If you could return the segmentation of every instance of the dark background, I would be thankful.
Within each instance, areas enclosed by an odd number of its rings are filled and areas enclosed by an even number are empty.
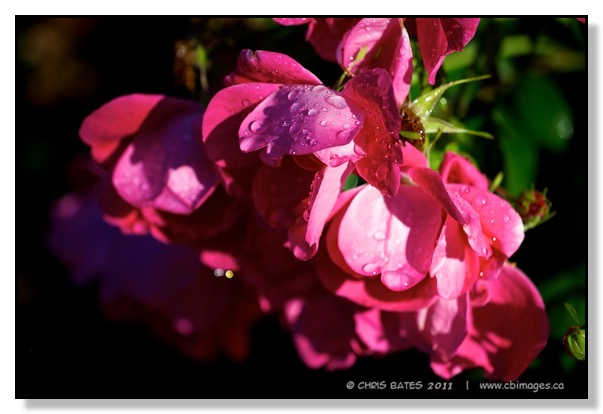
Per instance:
[[[539,286],[547,305],[552,327],[549,345],[519,380],[523,382],[564,382],[565,391],[476,392],[477,382],[483,378],[479,371],[466,372],[452,379],[453,391],[426,391],[428,381],[441,382],[429,369],[429,356],[413,350],[379,359],[360,359],[352,369],[336,372],[308,369],[297,356],[289,336],[274,319],[266,318],[253,329],[250,359],[242,365],[221,359],[208,363],[195,363],[154,338],[144,326],[106,321],[98,305],[95,286],[74,287],[67,269],[45,247],[52,202],[81,184],[70,175],[74,159],[87,155],[88,149],[77,137],[82,118],[102,104],[118,96],[131,93],[156,93],[205,100],[220,87],[219,80],[234,68],[238,51],[243,48],[275,50],[289,54],[327,83],[340,75],[338,65],[322,63],[304,40],[305,27],[282,27],[249,19],[192,19],[188,17],[140,17],[54,18],[17,16],[16,142],[17,210],[16,271],[16,398],[468,398],[585,398],[587,394],[587,363],[573,361],[564,351],[560,337],[572,323],[562,304],[569,301],[585,319],[587,239],[587,79],[584,69],[543,66],[539,57],[529,51],[507,58],[519,75],[538,73],[555,83],[572,114],[573,135],[562,149],[532,144],[537,152],[538,169],[534,180],[536,189],[547,188],[557,217],[528,232],[519,252],[511,259]],[[536,40],[544,36],[558,40],[564,48],[584,54],[587,28],[549,18],[519,18],[510,23],[492,22],[480,25],[478,51],[500,48],[502,37],[520,34]],[[212,46],[209,79],[212,89],[203,93],[188,90],[174,71],[175,41],[192,37]],[[514,101],[520,82],[511,85],[500,80],[506,67],[498,61],[500,56],[494,53],[474,62],[477,70],[494,72],[495,100],[479,100],[467,110],[467,117],[484,110],[486,104],[517,111]],[[423,390],[397,390],[349,391],[344,385],[349,381],[423,381]],[[497,144],[488,142],[474,146],[484,172],[492,179],[505,163]],[[480,121],[479,128],[502,135],[501,127],[488,116]],[[470,380],[472,391],[465,391],[466,380]],[[516,123],[514,127],[523,132],[528,128]]]

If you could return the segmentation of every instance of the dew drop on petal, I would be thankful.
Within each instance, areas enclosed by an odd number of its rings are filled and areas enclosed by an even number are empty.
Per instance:
[[[371,263],[366,263],[362,268],[363,271],[370,274],[375,275],[378,273],[379,273],[379,266],[375,264]]]
[[[334,95],[326,98],[326,102],[330,105],[338,109],[342,109],[347,107],[347,104],[344,98],[338,95]]]
[[[320,111],[314,108],[312,108],[308,110],[307,115],[312,117],[317,116],[320,112]]]
[[[300,102],[296,102],[292,104],[290,108],[290,113],[295,114],[301,113],[304,108],[303,104],[299,103]]]
[[[323,127],[325,127],[329,124],[324,120],[323,120],[321,121],[320,121],[319,125]]]
[[[376,240],[384,240],[386,237],[385,233],[382,231],[376,231],[378,232],[374,233],[373,238]]]
[[[261,121],[253,121],[250,125],[249,127],[250,131],[254,133],[261,133],[264,127],[264,123]]]

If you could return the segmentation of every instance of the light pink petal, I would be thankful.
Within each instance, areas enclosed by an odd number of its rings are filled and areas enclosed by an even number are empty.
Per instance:
[[[240,145],[241,151],[250,152],[265,148],[261,154],[269,160],[279,161],[284,155],[300,155],[309,154],[325,148],[344,145],[350,142],[362,127],[364,114],[355,104],[346,100],[342,95],[323,86],[291,85],[281,87],[262,102],[245,118],[239,129]]]
[[[358,174],[370,184],[392,198],[397,192],[400,184],[400,175],[399,166],[402,162],[402,155],[401,142],[398,138],[401,122],[394,95],[390,76],[382,69],[375,69],[358,74],[348,82],[343,92],[345,96],[366,110],[366,115],[362,129],[355,141],[367,155],[356,163]]]
[[[463,199],[470,203],[479,216],[483,232],[491,243],[492,247],[508,257],[515,253],[521,244],[524,238],[524,232],[523,223],[519,215],[508,202],[496,195],[485,190],[481,190],[474,187],[453,184],[448,186],[453,191],[460,193]]]
[[[356,273],[367,276],[381,275],[381,281],[389,288],[396,291],[410,289],[424,278],[429,268],[433,247],[441,225],[441,211],[437,203],[417,187],[401,186],[397,195],[392,198],[384,197],[375,187],[369,186],[360,191],[352,201],[343,217],[338,236],[338,244],[341,252],[350,268]]]
[[[419,44],[424,64],[428,74],[428,80],[431,85],[435,84],[435,77],[446,56],[455,51],[461,51],[473,37],[477,29],[480,19],[476,18],[416,18],[416,25]]]
[[[434,252],[431,264],[430,274],[437,279],[438,295],[444,299],[455,299],[468,291],[471,287],[478,276],[478,258],[466,242],[466,236],[461,227],[452,217],[448,216],[442,228],[442,231]]]
[[[299,168],[290,158],[286,158],[278,169],[263,164],[258,170],[254,178],[252,188],[252,201],[256,211],[261,219],[272,228],[288,230],[292,226],[301,222],[304,208],[301,204],[308,196],[315,173]]]
[[[281,85],[262,83],[246,83],[240,85],[236,85],[220,90],[210,101],[203,117],[202,130],[203,140],[207,153],[208,158],[217,165],[221,167],[239,168],[247,166],[257,162],[257,154],[246,154],[240,150],[238,132],[241,124],[247,115],[254,109],[256,105],[276,90]]]
[[[415,311],[430,306],[437,298],[435,278],[425,278],[411,289],[398,292],[385,287],[378,277],[364,277],[360,275],[353,276],[339,268],[339,263],[346,263],[341,259],[336,266],[333,260],[333,241],[328,239],[338,232],[329,230],[327,237],[328,255],[321,249],[317,254],[316,267],[317,273],[324,287],[329,291],[341,297],[363,306],[386,311],[399,312]]]
[[[280,53],[267,51],[258,51],[254,52],[248,49],[245,49],[240,52],[236,70],[225,78],[225,85],[227,86],[249,82],[257,82],[283,84],[301,84],[318,85],[322,82],[314,75],[289,56]]]
[[[379,67],[387,70],[392,78],[394,93],[398,106],[402,105],[409,92],[412,75],[412,52],[407,32],[401,25],[400,19],[384,18],[366,18],[359,21],[352,29],[347,32],[342,41],[340,53],[338,57],[340,65],[352,73],[357,74],[361,71]],[[359,59],[358,53],[363,53],[364,57]]]
[[[489,187],[487,178],[468,160],[464,157],[453,152],[446,152],[439,169],[443,182],[447,184],[465,184],[487,191]]]
[[[82,124],[79,133],[82,140],[92,147],[92,155],[97,162],[102,163],[106,161],[118,147],[121,141],[133,135],[138,131],[157,104],[165,98],[163,95],[132,94],[114,99],[102,106],[87,117]]]
[[[157,105],[149,116],[150,123],[139,131],[124,151],[115,166],[112,177],[113,184],[121,197],[130,204],[136,207],[152,207],[179,214],[189,214],[201,205],[214,190],[217,184],[217,178],[200,142],[196,138],[195,131],[199,128],[202,114],[201,108],[191,102],[166,97]]]
[[[488,378],[492,380],[512,381],[518,378],[538,355],[546,344],[549,331],[549,324],[543,301],[537,289],[524,273],[518,269],[509,265],[505,265],[498,280],[487,283],[491,301],[484,306],[473,309],[473,327],[470,332],[470,337],[466,339],[453,357],[447,361],[436,358],[432,363],[433,370],[444,378],[450,378],[465,369],[480,367],[484,369]]]

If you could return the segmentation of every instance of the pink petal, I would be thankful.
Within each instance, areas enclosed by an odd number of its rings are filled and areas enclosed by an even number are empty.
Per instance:
[[[202,124],[203,140],[208,158],[217,165],[221,167],[239,168],[247,166],[257,162],[257,154],[247,154],[241,151],[239,147],[238,131],[241,124],[245,118],[255,107],[259,103],[278,88],[280,84],[254,83],[239,84],[220,90],[210,101],[204,115]]]
[[[304,222],[290,230],[288,247],[290,247],[297,258],[301,260],[308,260],[315,254],[318,248],[318,242],[322,235],[325,224],[333,209],[347,177],[353,169],[353,164],[349,163],[335,168],[324,166],[321,171],[317,172],[313,181],[310,187],[310,194],[307,204],[307,209],[303,214]]]
[[[383,312],[377,309],[372,309],[362,312],[358,312],[354,314],[355,325],[357,334],[370,351],[379,354],[385,354],[397,352],[407,349],[411,346],[410,342],[404,337],[399,334],[399,322],[397,313]]]
[[[410,167],[429,168],[429,163],[426,157],[423,153],[413,146],[407,143],[402,146],[403,160],[403,167]]]
[[[366,18],[361,20],[350,30],[346,34],[342,40],[341,51],[338,59],[341,66],[355,74],[361,73],[361,71],[379,67],[387,70],[393,80],[393,88],[397,105],[401,106],[409,92],[412,75],[412,52],[407,32],[402,28],[400,19],[384,18]],[[365,54],[363,58],[359,60],[357,55],[361,52]]]
[[[258,51],[254,52],[248,49],[245,49],[240,52],[236,70],[225,78],[225,85],[227,86],[249,82],[260,82],[282,84],[301,84],[318,85],[322,82],[314,75],[289,56],[280,53],[267,51]]]
[[[471,287],[478,276],[478,259],[476,255],[467,243],[466,236],[463,232],[460,225],[451,217],[447,216],[446,220],[442,228],[442,231],[434,252],[431,264],[430,274],[437,279],[438,295],[444,299],[455,299],[467,292]]]
[[[357,309],[356,305],[335,296],[318,291],[304,299],[290,301],[285,307],[285,315],[288,323],[291,327],[295,344],[300,356],[309,367],[314,368],[325,367],[330,370],[346,368],[352,365],[357,359],[353,348],[356,341],[354,318],[354,313]]]
[[[428,75],[428,80],[431,85],[435,84],[435,80],[436,74],[444,60],[445,56],[455,51],[459,51],[463,49],[473,37],[477,29],[480,19],[476,18],[417,18],[416,23],[419,45],[423,59]]]
[[[400,176],[399,165],[402,161],[401,143],[397,136],[401,126],[401,122],[389,75],[382,69],[375,69],[361,73],[347,83],[343,93],[348,98],[366,110],[366,116],[363,127],[355,141],[367,155],[356,163],[357,171],[367,182],[391,197],[397,193],[400,183]]]
[[[134,94],[117,98],[107,103],[88,116],[83,122],[79,132],[80,137],[84,142],[92,147],[92,155],[97,162],[102,163],[106,161],[118,147],[121,141],[133,135],[138,131],[157,104],[165,98],[163,95],[154,95]]]
[[[332,247],[334,243],[329,241],[329,237],[338,232],[329,230],[327,237],[327,245],[329,249],[329,256],[321,249],[317,254],[316,271],[324,287],[331,292],[341,297],[363,306],[388,311],[398,312],[403,311],[415,311],[430,306],[437,298],[435,278],[425,278],[411,289],[398,292],[391,290],[383,285],[378,277],[369,278],[358,275],[354,277],[345,272],[332,261]]]
[[[473,327],[470,333],[470,337],[465,340],[453,358],[447,361],[436,358],[432,363],[433,370],[444,378],[449,378],[466,368],[482,367],[486,372],[487,377],[492,380],[513,381],[520,376],[546,345],[549,331],[549,323],[541,296],[536,288],[523,272],[509,265],[505,265],[498,280],[488,283],[490,301],[486,306],[473,309]]]
[[[465,184],[487,191],[489,187],[487,178],[468,160],[464,157],[453,152],[447,152],[444,157],[439,169],[443,182],[447,184]]]
[[[363,149],[358,146],[354,140],[347,144],[340,146],[329,147],[314,153],[316,157],[325,164],[333,167],[337,167],[349,161],[355,163],[362,158],[366,156],[366,154]]]
[[[361,128],[364,118],[362,111],[353,103],[347,101],[342,95],[323,86],[295,85],[291,86],[282,86],[257,106],[245,119],[239,128],[240,147],[245,153],[265,148],[262,153],[267,159],[277,161],[285,155],[300,155],[309,154],[322,149],[346,144],[351,141]]]
[[[350,268],[359,275],[372,276],[381,273],[381,281],[392,290],[399,291],[409,289],[421,281],[428,271],[434,244],[441,225],[441,211],[437,203],[419,188],[408,186],[401,186],[397,195],[392,198],[386,198],[374,187],[368,186],[357,194],[344,214],[339,230],[338,239],[339,248]]]
[[[120,157],[113,172],[112,180],[118,193],[125,201],[138,208],[149,206],[170,212],[187,215],[200,206],[203,202],[214,190],[217,184],[217,178],[201,144],[196,139],[195,132],[201,119],[202,110],[195,104],[173,98],[165,98],[157,105],[149,116],[151,124],[142,127]]]
[[[314,20],[315,19],[307,18],[273,18],[272,20],[279,24],[286,26],[291,26],[296,25],[307,24]]]
[[[491,241],[492,247],[509,257],[518,249],[524,238],[524,232],[523,223],[519,215],[508,202],[496,195],[487,191],[464,185],[453,184],[448,186],[450,190],[460,193],[463,199],[468,201],[479,216],[484,235]]]

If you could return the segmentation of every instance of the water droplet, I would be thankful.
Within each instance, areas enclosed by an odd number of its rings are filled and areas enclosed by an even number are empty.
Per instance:
[[[252,133],[260,133],[262,132],[264,127],[264,123],[261,121],[254,121],[250,124],[249,128]]]
[[[363,265],[362,269],[364,272],[369,273],[373,275],[376,275],[378,272],[379,274],[379,266],[375,264],[371,263],[370,263]]]
[[[485,255],[487,254],[487,249],[488,248],[484,247],[482,249],[482,254]]]
[[[462,186],[461,188],[463,192],[463,193],[468,194],[470,192],[470,188],[467,186]]]
[[[302,127],[301,128],[301,124],[297,123],[293,123],[289,129],[289,133],[293,135],[296,134],[301,131]]]
[[[312,88],[312,92],[317,93],[317,94],[324,91],[328,91],[328,88],[326,86],[322,85],[318,85]]]
[[[342,127],[344,130],[352,128],[351,127],[351,125],[347,123],[343,125],[342,126]]]
[[[378,232],[374,233],[373,238],[376,240],[384,240],[386,237],[385,233],[382,231],[376,231]]]
[[[486,198],[482,195],[478,195],[474,200],[473,203],[476,207],[481,207],[485,206],[487,202]]]
[[[242,105],[245,107],[250,105],[250,100],[248,99],[246,99],[242,101]]]
[[[184,318],[177,318],[174,322],[174,329],[180,334],[184,336],[187,336],[193,333],[194,329],[194,327],[190,321],[188,319]]]
[[[347,104],[344,98],[338,95],[334,95],[326,98],[326,102],[332,106],[338,109],[342,109],[347,107]]]
[[[503,218],[503,221],[506,222],[504,223],[509,222],[510,218],[508,215],[505,215]]]
[[[496,237],[492,237],[492,242],[496,242],[497,240],[497,238]]]
[[[307,115],[312,117],[316,116],[321,112],[314,108],[312,108],[308,110]]]
[[[327,122],[325,120],[321,120],[323,121],[320,121],[319,125],[323,127],[326,127],[327,126]]]
[[[483,277],[484,276],[484,272],[482,271],[480,271],[479,274],[480,277]]]
[[[492,218],[490,221],[490,224],[494,224],[495,222],[494,218],[493,220]]]
[[[309,139],[311,140],[307,143],[311,146],[314,146],[318,144],[318,141],[314,139]]]
[[[303,111],[304,107],[304,105],[298,102],[296,102],[292,104],[290,108],[290,113],[295,114],[297,114]]]
[[[386,165],[381,163],[375,172],[375,174],[376,178],[381,181],[385,180],[388,174],[388,169]]]
[[[224,269],[220,268],[218,268],[214,270],[214,274],[216,277],[220,277],[224,275]]]
[[[278,126],[278,125],[273,128],[272,133],[275,135],[279,135],[284,132],[284,128],[282,126]]]

